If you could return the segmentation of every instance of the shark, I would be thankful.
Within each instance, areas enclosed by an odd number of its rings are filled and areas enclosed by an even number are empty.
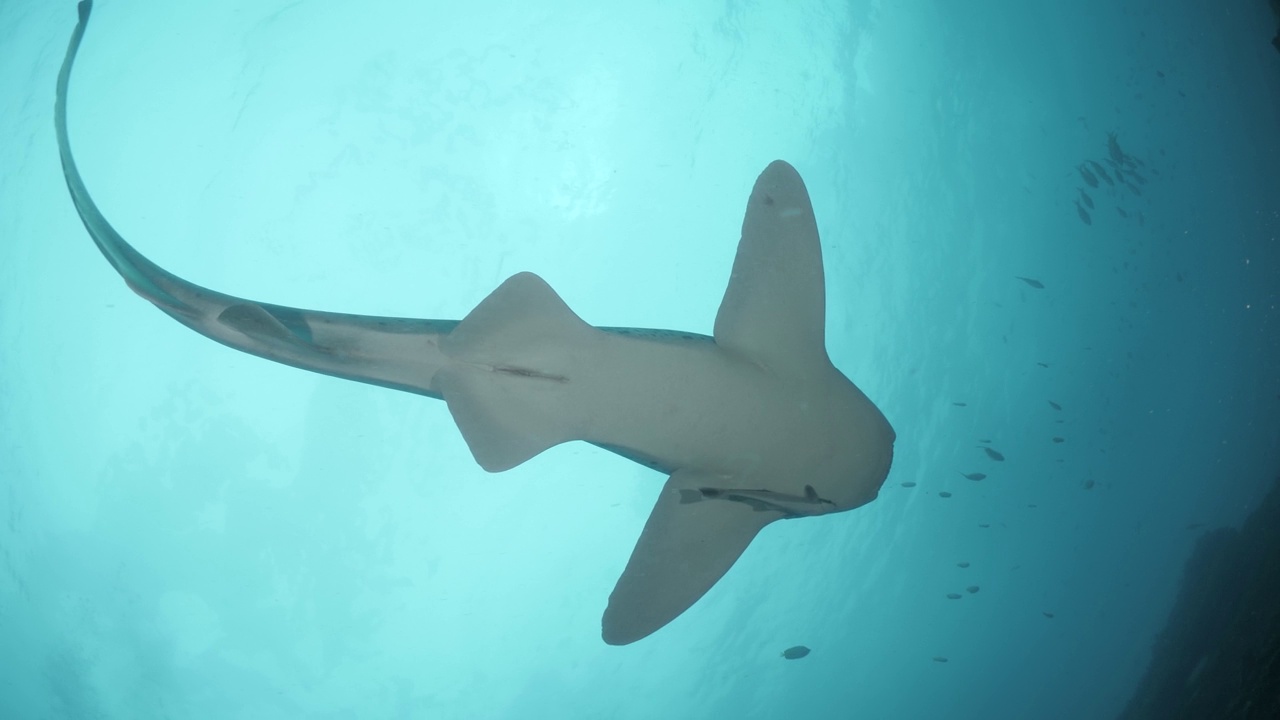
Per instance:
[[[74,61],[91,14],[92,0],[84,0],[56,83],[55,126],[64,176],[76,212],[101,253],[133,291],[184,326],[228,347],[297,368],[442,400],[479,467],[491,472],[508,470],[561,443],[583,440],[666,475],[666,481],[602,613],[601,636],[610,645],[626,645],[651,635],[690,608],[722,578],[762,529],[773,522],[853,510],[875,499],[890,470],[896,434],[880,409],[831,362],[825,344],[825,287],[820,238],[810,196],[797,170],[782,160],[772,162],[758,175],[749,197],[730,278],[710,336],[671,330],[591,326],[583,320],[539,276],[525,271],[508,278],[460,321],[370,316],[294,308],[235,297],[188,282],[148,260],[115,230],[94,202],[75,164],[67,128],[67,94]]]

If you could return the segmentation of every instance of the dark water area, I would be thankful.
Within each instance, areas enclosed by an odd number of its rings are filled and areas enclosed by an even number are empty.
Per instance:
[[[1275,485],[1239,529],[1218,529],[1202,535],[1186,564],[1175,604],[1165,628],[1157,635],[1152,648],[1152,661],[1120,720],[1215,718],[1272,718],[1280,716],[1280,604],[1275,601],[1280,595],[1280,476]]]

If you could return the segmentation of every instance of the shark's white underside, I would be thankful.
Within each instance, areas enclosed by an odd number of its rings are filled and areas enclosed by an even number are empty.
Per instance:
[[[113,229],[93,202],[75,166],[66,130],[66,95],[71,69],[92,8],[85,0],[57,82],[56,125],[64,173],[75,206],[97,246],[134,291],[189,328],[230,347],[304,369],[443,399],[478,463],[489,472],[510,469],[557,443],[586,440],[670,475],[603,615],[603,638],[611,644],[628,644],[657,630],[683,612],[719,580],[763,527],[776,520],[850,510],[874,499],[891,466],[894,431],[875,405],[830,363],[824,346],[825,295],[820,244],[809,196],[798,173],[782,160],[771,163],[757,179],[749,200],[732,276],[710,337],[674,331],[591,327],[574,314],[545,282],[529,272],[512,276],[460,322],[361,316],[290,308],[232,297],[188,283],[144,258]]]

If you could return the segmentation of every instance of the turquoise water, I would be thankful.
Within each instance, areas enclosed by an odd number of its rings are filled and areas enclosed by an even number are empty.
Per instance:
[[[166,3],[101,0],[80,54],[70,97],[70,134],[88,187],[120,232],[161,266],[202,285],[265,302],[354,313],[459,319],[508,275],[539,272],[588,323],[711,332],[753,179],[771,159],[787,158],[807,180],[824,240],[831,359],[881,407],[898,432],[894,467],[878,500],[856,511],[770,526],[708,596],[655,635],[619,649],[600,640],[600,616],[664,478],[581,442],[558,447],[505,474],[487,475],[473,461],[442,402],[310,374],[231,351],[185,329],[130,292],[85,235],[62,181],[52,125],[53,83],[75,20],[75,4],[22,0],[0,4],[0,509],[0,718],[1106,718],[1120,711],[1143,672],[1198,534],[1242,522],[1280,468],[1280,62],[1267,3],[1054,2],[661,2],[614,9],[599,3]],[[1092,160],[1111,173],[1108,132],[1137,166],[1128,185],[1090,185],[1077,167]],[[779,657],[794,644],[813,649],[800,660]]]

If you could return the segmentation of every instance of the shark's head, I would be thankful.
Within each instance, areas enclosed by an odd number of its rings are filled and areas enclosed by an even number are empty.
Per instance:
[[[894,431],[880,410],[830,362],[825,345],[825,284],[817,226],[808,193],[798,173],[789,164],[777,160],[758,177],[749,200],[731,278],[715,322],[714,337],[718,349],[769,377],[759,385],[760,393],[744,393],[727,412],[730,417],[749,417],[762,402],[771,408],[767,433],[756,435],[748,448],[719,437],[718,446],[733,446],[736,452],[704,467],[680,467],[668,480],[608,604],[602,623],[603,637],[610,644],[629,644],[657,630],[689,607],[723,576],[761,529],[774,521],[846,511],[873,501],[887,477],[893,456]]]
[[[834,452],[830,483],[830,489],[825,489],[838,511],[854,509],[873,501],[887,478],[893,458],[893,449],[896,433],[879,409],[850,381],[837,371],[841,378],[831,386],[838,388],[833,399],[839,421],[833,429],[832,443]]]

